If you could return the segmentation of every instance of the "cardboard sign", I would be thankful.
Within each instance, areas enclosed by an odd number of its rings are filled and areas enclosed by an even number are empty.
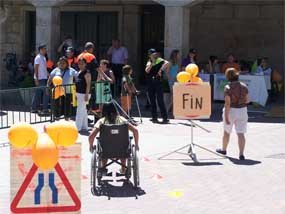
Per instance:
[[[176,119],[202,119],[209,118],[211,114],[211,88],[209,83],[187,83],[186,84],[176,83],[173,87],[173,114]]]
[[[59,161],[53,170],[43,171],[41,170],[33,163],[31,153],[31,148],[17,149],[11,146],[11,157],[10,166],[11,172],[10,176],[11,196],[11,203],[10,207],[12,213],[70,213],[79,214],[81,206],[80,196],[81,168],[81,144],[76,144],[67,148],[61,147],[59,149],[59,155],[60,153]]]

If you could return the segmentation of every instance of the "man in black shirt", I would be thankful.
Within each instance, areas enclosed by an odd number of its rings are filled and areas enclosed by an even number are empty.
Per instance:
[[[148,89],[148,93],[150,98],[152,114],[152,120],[153,124],[158,122],[157,117],[157,113],[156,100],[160,109],[161,115],[163,119],[163,123],[167,123],[169,122],[167,113],[163,97],[163,93],[162,78],[163,72],[167,70],[169,65],[168,61],[165,60],[159,57],[155,49],[150,49],[148,52],[149,57],[149,61],[147,63],[145,71],[147,75]]]

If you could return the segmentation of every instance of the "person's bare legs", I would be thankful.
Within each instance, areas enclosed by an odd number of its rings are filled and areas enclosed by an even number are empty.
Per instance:
[[[126,160],[127,159],[123,158],[121,159],[120,160],[122,165],[121,169],[121,173],[124,174],[126,173]]]
[[[223,141],[222,150],[225,151],[226,151],[229,143],[230,138],[230,134],[225,131],[224,130]]]
[[[237,133],[238,137],[239,151],[239,156],[244,155],[245,141],[245,137],[243,133],[238,133],[238,135]]]

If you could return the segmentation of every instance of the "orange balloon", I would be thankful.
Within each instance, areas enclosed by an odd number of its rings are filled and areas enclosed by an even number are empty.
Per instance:
[[[73,123],[66,121],[61,121],[53,123],[52,123],[46,126],[45,128],[45,132],[49,135],[56,145],[61,146],[70,146],[76,143],[76,141],[78,137],[78,131],[76,127]]]
[[[196,76],[195,76],[191,78],[191,82],[200,83],[204,82],[203,81],[202,79]]]
[[[179,72],[176,77],[178,82],[181,83],[186,83],[190,81],[191,77],[189,73],[184,71],[180,72]]]
[[[186,66],[186,70],[185,68],[186,72],[188,72],[191,76],[192,77],[197,76],[197,75],[199,72],[199,67],[195,64],[189,64]]]
[[[61,85],[63,81],[61,77],[59,76],[54,76],[52,80],[52,81],[55,87],[56,86]]]
[[[49,170],[54,168],[58,161],[59,157],[59,152],[56,145],[52,140],[46,133],[43,133],[39,135],[38,141],[34,145],[32,149],[32,158],[34,163],[42,170]]]
[[[38,134],[36,130],[30,124],[26,123],[18,123],[13,125],[12,125],[8,133],[8,138],[11,144],[16,147],[19,148],[23,148],[32,145],[36,143],[38,138]]]
[[[53,94],[53,98],[56,99],[57,99],[62,96],[65,95],[65,91],[63,87],[62,86],[58,86],[54,88],[52,92]]]

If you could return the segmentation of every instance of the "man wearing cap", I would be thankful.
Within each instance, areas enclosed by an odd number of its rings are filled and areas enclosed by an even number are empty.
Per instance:
[[[188,55],[187,57],[183,59],[182,64],[181,63],[182,70],[186,70],[185,69],[188,64],[192,64],[192,63],[196,64],[197,62],[197,50],[193,48],[192,47],[189,51]]]
[[[149,61],[147,63],[145,71],[147,75],[148,89],[148,93],[150,98],[152,114],[152,122],[157,124],[158,120],[157,111],[157,107],[156,103],[158,103],[163,121],[163,123],[167,123],[169,122],[167,113],[165,105],[163,98],[163,93],[162,78],[163,72],[167,70],[168,68],[169,62],[159,57],[155,49],[150,49],[148,52],[149,57]]]
[[[77,57],[74,56],[74,48],[72,47],[68,47],[66,50],[66,56],[68,61],[69,67],[73,68],[73,69],[77,70],[78,66],[77,68]]]
[[[46,56],[47,52],[46,45],[43,44],[38,47],[39,54],[35,57],[34,62],[34,77],[35,85],[38,87],[44,87],[47,85],[48,75],[46,59],[45,54]],[[45,92],[45,88],[40,88],[36,89],[35,94],[32,101],[32,112],[36,112],[39,111],[40,102],[41,100],[41,95],[43,98],[43,112],[46,113],[48,109],[48,101],[49,97],[48,96]]]
[[[90,72],[91,73],[92,81],[96,81],[97,77],[97,73],[96,69],[98,68],[98,63],[96,58],[94,54],[93,54],[95,47],[93,43],[91,42],[87,42],[85,45],[85,50],[77,57],[77,61],[82,58],[85,59],[87,64],[86,67]]]

